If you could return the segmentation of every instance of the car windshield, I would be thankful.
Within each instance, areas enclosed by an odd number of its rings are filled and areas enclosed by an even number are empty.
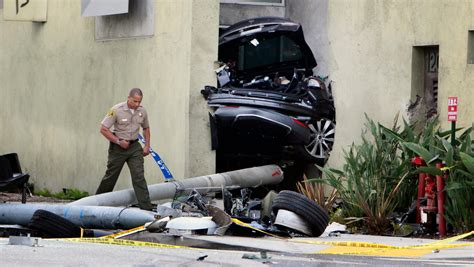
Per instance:
[[[238,46],[238,52],[237,67],[239,71],[251,69],[288,62],[299,61],[303,57],[300,46],[291,39],[286,36],[275,36],[270,35],[265,37],[256,37]]]

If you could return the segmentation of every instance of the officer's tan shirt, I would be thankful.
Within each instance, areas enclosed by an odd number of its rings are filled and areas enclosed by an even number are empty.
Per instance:
[[[102,125],[110,129],[113,125],[114,127],[113,133],[118,137],[125,140],[137,140],[140,128],[141,127],[144,129],[149,128],[149,125],[147,113],[144,107],[141,106],[137,108],[133,114],[130,108],[128,108],[127,102],[125,102],[114,105],[109,112],[102,121]]]

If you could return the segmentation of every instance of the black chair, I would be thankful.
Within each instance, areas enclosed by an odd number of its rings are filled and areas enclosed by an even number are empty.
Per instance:
[[[0,191],[7,191],[18,188],[22,190],[22,203],[26,203],[27,184],[30,176],[28,173],[22,173],[21,166],[18,157],[17,153],[11,153],[0,156]]]

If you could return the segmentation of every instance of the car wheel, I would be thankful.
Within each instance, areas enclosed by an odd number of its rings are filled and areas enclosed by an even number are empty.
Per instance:
[[[303,195],[293,191],[283,190],[276,196],[273,202],[272,207],[273,212],[276,216],[278,210],[282,209],[290,211],[295,213],[302,217],[306,222],[310,225],[313,236],[316,237],[320,236],[323,233],[327,226],[329,221],[329,217],[326,211],[313,201]]]
[[[335,135],[335,124],[332,120],[323,118],[319,120],[309,123],[308,126],[311,132],[311,136],[309,144],[305,146],[302,152],[304,159],[308,161],[317,163],[319,165],[323,165],[328,159],[331,151],[333,147]]]
[[[60,216],[48,211],[39,209],[33,215],[28,225],[29,228],[37,230],[44,234],[46,237],[55,238],[81,237],[81,228],[76,225],[70,221]]]

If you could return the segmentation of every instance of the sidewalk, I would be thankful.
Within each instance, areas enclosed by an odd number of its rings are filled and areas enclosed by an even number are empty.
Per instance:
[[[348,246],[352,251],[353,255],[327,254],[328,250],[335,247],[342,254],[344,246],[325,245],[316,243],[323,242],[343,242],[347,241],[353,244],[375,243],[393,246],[421,245],[435,242],[435,240],[358,235],[343,235],[339,237],[309,238],[297,238],[289,240],[284,240],[271,237],[261,237],[257,238],[225,236],[197,236],[175,237],[175,245],[162,245],[162,247],[151,247],[142,242],[127,241],[128,245],[98,244],[63,240],[43,239],[39,241],[40,247],[34,247],[15,245],[8,245],[8,238],[0,238],[0,251],[3,266],[56,266],[60,265],[103,266],[135,266],[139,265],[154,266],[261,266],[265,263],[277,266],[344,266],[350,265],[393,266],[405,266],[409,265],[418,266],[471,266],[474,261],[474,242],[453,242],[453,244],[469,243],[469,246],[436,250],[431,248],[423,251],[423,255],[395,255],[396,249],[388,250],[394,255],[380,255],[364,256],[356,253],[362,247]],[[178,246],[181,239],[181,246],[191,240],[212,244],[215,249],[201,249]],[[153,241],[160,234],[146,233],[135,235],[134,239]],[[266,251],[267,258],[262,259],[261,251]],[[367,248],[372,250],[376,248]]]
[[[224,249],[236,249],[246,251],[268,251],[281,252],[295,254],[322,254],[345,255],[392,257],[409,257],[425,259],[470,258],[474,263],[474,242],[456,241],[448,242],[454,238],[440,240],[436,240],[416,238],[407,238],[383,236],[345,234],[335,237],[302,238],[280,239],[273,237],[262,237],[254,238],[248,237],[226,236],[186,235],[173,239],[168,235],[143,232],[125,238],[135,240],[144,240],[154,242],[185,246],[188,244],[195,247],[217,248]]]

